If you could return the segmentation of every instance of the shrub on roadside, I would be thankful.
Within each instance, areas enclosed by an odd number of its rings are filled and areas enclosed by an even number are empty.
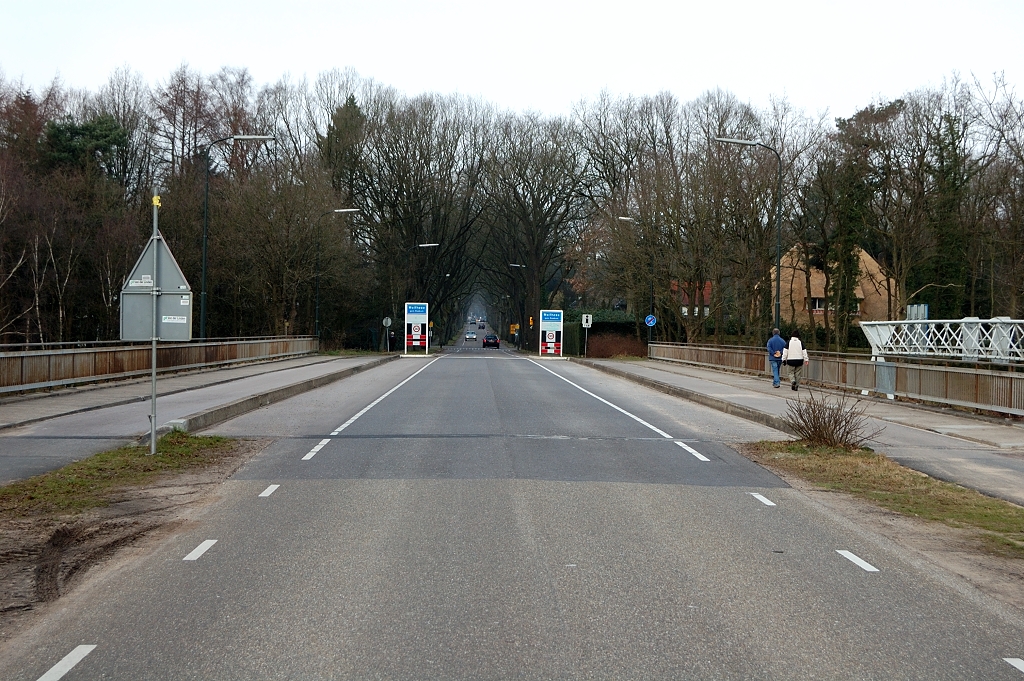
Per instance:
[[[812,446],[819,446],[848,449],[857,449],[876,436],[882,429],[871,430],[870,424],[864,413],[866,407],[856,407],[856,401],[845,395],[835,399],[831,399],[823,393],[816,395],[810,391],[805,399],[793,400],[788,403],[786,419],[798,436]]]
[[[591,358],[608,358],[620,356],[647,357],[647,344],[631,336],[616,334],[597,334],[590,337],[587,346],[587,356]]]

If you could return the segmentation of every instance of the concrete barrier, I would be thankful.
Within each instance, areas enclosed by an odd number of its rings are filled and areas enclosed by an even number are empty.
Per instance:
[[[329,384],[363,371],[377,367],[400,358],[400,355],[390,355],[364,364],[308,379],[272,390],[246,397],[224,405],[192,414],[182,418],[169,421],[157,429],[158,436],[174,430],[189,432],[199,431],[243,414]],[[148,442],[148,433],[144,439]]]

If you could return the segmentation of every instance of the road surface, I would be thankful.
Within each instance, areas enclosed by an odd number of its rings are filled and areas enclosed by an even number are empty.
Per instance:
[[[274,438],[273,444],[230,479],[202,515],[147,554],[104,569],[63,600],[36,628],[12,642],[0,657],[5,678],[124,679],[591,679],[1024,679],[1024,623],[1015,615],[828,511],[732,450],[734,443],[781,436],[777,432],[566,362],[539,360],[462,346],[435,359],[404,359],[227,422],[212,432],[234,436]]]

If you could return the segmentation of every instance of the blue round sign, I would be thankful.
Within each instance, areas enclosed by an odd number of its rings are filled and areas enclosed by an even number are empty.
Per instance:
[[[648,315],[645,319],[645,323],[648,327],[652,327],[656,325],[657,321],[656,317],[653,315]]]

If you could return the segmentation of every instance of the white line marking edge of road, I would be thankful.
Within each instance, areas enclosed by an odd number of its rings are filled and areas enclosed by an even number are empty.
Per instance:
[[[331,432],[331,436],[336,436],[344,430],[373,407],[404,385],[435,362],[442,358],[442,356],[438,356],[419,369],[410,376],[366,406],[343,424]],[[311,449],[302,459],[304,461],[312,459],[325,445],[331,442],[330,438],[326,438]]]
[[[749,494],[762,503],[767,506],[776,506],[776,504],[759,493],[751,492]]]
[[[40,681],[56,681],[61,678],[97,647],[96,645],[80,645],[75,648],[37,680]]]
[[[636,421],[667,439],[674,439],[671,435],[635,415],[586,389],[546,367],[531,358],[527,360],[588,395],[594,398]]]
[[[213,546],[219,540],[205,540],[191,552],[182,559],[185,561],[195,561]]]
[[[706,457],[685,443],[679,441],[675,441],[675,444],[679,446],[691,454],[699,460],[703,462],[710,462],[710,459]]]
[[[880,570],[857,556],[848,550],[836,550],[836,552],[868,572],[879,572]]]
[[[257,496],[262,497],[268,497],[276,491],[280,486],[279,484],[271,484]]]

